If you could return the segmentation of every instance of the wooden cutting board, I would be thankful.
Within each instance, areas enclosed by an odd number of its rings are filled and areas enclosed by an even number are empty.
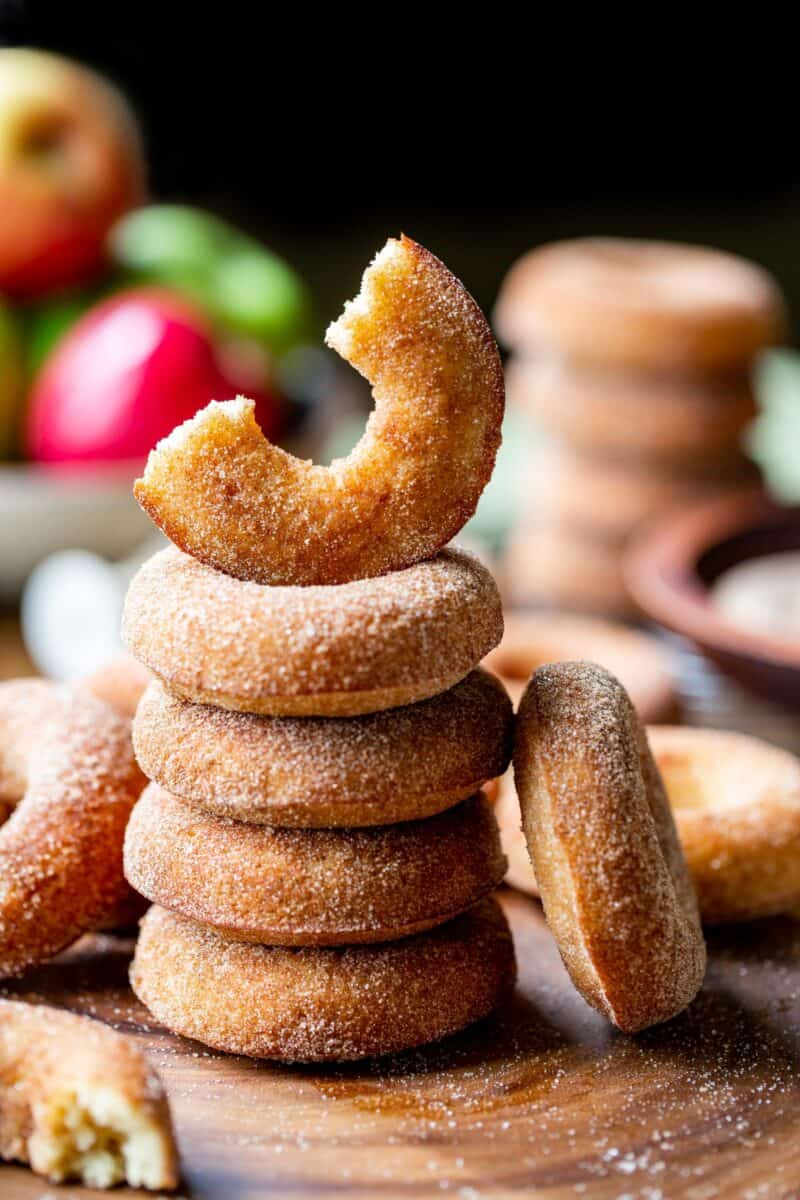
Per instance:
[[[596,1200],[713,1200],[770,1200],[800,1196],[800,925],[785,921],[764,922],[712,935],[709,973],[703,992],[685,1016],[633,1039],[617,1033],[583,1003],[569,984],[536,902],[507,891],[502,897],[513,924],[520,969],[519,988],[501,1013],[444,1044],[386,1061],[331,1069],[287,1068],[222,1056],[168,1034],[151,1021],[126,986],[131,942],[107,937],[88,938],[60,960],[3,989],[7,994],[57,1004],[101,1018],[139,1038],[161,1072],[172,1101],[186,1181],[179,1195],[200,1200],[350,1196],[373,1200],[431,1197],[471,1200],[519,1195]],[[72,1200],[101,1194],[74,1187],[53,1188],[20,1167],[0,1166],[1,1200]],[[122,1189],[115,1196],[142,1195]]]

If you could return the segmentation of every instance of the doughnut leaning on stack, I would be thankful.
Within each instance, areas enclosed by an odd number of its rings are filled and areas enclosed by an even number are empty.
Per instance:
[[[494,465],[504,404],[502,372],[491,332],[474,302],[442,263],[409,239],[388,242],[364,275],[361,293],[328,332],[327,341],[372,383],[376,405],[363,439],[350,456],[327,469],[300,462],[265,441],[247,400],[213,403],[157,446],[135,491],[144,508],[175,544],[146,563],[130,586],[122,629],[129,649],[155,676],[138,709],[133,731],[137,757],[151,780],[128,826],[125,849],[126,877],[154,903],[144,921],[131,973],[134,990],[155,1016],[174,1031],[225,1051],[292,1061],[352,1059],[402,1050],[445,1036],[486,1015],[513,984],[515,968],[510,932],[492,893],[506,870],[495,818],[479,788],[506,768],[511,755],[512,709],[503,687],[476,666],[503,634],[499,596],[489,573],[468,555],[442,548],[470,516]]]
[[[508,546],[506,587],[511,601],[625,615],[634,611],[620,572],[621,545],[637,525],[676,504],[752,482],[758,477],[739,447],[743,431],[756,412],[749,375],[755,354],[780,339],[785,323],[783,299],[770,276],[752,263],[712,249],[646,241],[588,238],[543,246],[517,261],[504,282],[495,313],[497,332],[515,353],[508,374],[510,400],[530,415],[549,440],[540,448],[518,528]]]

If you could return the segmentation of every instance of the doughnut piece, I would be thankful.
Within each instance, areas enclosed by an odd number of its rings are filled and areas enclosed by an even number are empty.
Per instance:
[[[445,550],[430,560],[390,575],[329,587],[273,587],[237,580],[211,569],[171,547],[156,554],[137,573],[128,590],[123,619],[123,638],[131,652],[161,679],[172,694],[191,701],[239,711],[292,716],[352,716],[410,704],[447,690],[465,677],[502,637],[502,605],[492,576],[475,558],[456,550]]]
[[[519,606],[538,605],[606,616],[631,618],[637,615],[637,609],[626,587],[623,575],[621,547],[613,541],[602,539],[570,526],[542,523],[519,528],[510,536],[506,548],[502,580],[508,603]]]
[[[290,1062],[351,1060],[397,1052],[444,1038],[488,1014],[512,987],[516,975],[512,936],[499,904],[490,896],[466,913],[426,933],[384,944],[334,948],[286,948],[237,942],[155,905],[144,918],[130,975],[134,992],[159,1021],[175,1032],[226,1052]]]
[[[130,883],[150,900],[238,940],[288,946],[324,946],[390,941],[429,929],[461,913],[502,882],[506,866],[491,804],[480,794],[432,818],[367,829],[280,829],[246,824],[206,814],[151,783],[135,807],[125,838],[125,872]]]
[[[663,721],[674,715],[678,703],[675,688],[675,674],[669,653],[657,638],[623,624],[592,617],[540,612],[512,612],[506,614],[502,641],[485,659],[485,666],[510,681],[527,681],[536,668],[548,662],[585,659],[601,664],[621,681],[643,723]]]
[[[140,504],[172,541],[199,561],[238,578],[265,584],[296,585],[336,584],[398,570],[432,556],[456,535],[473,513],[494,466],[504,409],[503,372],[494,338],[479,308],[457,279],[427,250],[405,237],[389,240],[364,274],[361,292],[327,332],[325,341],[372,384],[375,406],[363,438],[349,456],[325,467],[302,461],[266,441],[255,420],[253,402],[243,399],[210,405],[156,446],[133,490]]]
[[[429,816],[471,795],[504,770],[510,761],[513,718],[512,705],[501,683],[479,668],[450,690],[428,700],[389,711],[350,718],[276,718],[237,713],[182,701],[170,695],[159,681],[151,683],[140,704],[134,724],[136,758],[147,775],[169,791],[212,813],[252,823],[311,828],[379,825]]]
[[[533,418],[534,422],[543,430],[590,454],[616,456],[681,470],[735,472],[743,467],[742,442],[744,430],[757,414],[757,404],[749,378],[744,372],[720,379],[698,379],[677,375],[651,375],[585,368],[579,364],[543,357],[536,359],[514,359],[507,372],[509,401]]]
[[[134,758],[129,724],[96,698],[42,680],[19,680],[0,684],[0,797],[17,806],[0,831],[0,977],[14,975],[67,947],[79,935],[104,923],[130,893],[122,871],[123,837],[129,814],[145,782]]]
[[[681,843],[698,896],[701,915],[706,923],[732,922],[784,913],[800,907],[800,763],[795,756],[754,737],[719,730],[662,726],[650,728],[647,733],[673,809]]]
[[[578,360],[629,368],[723,371],[745,365],[760,349],[781,339],[786,322],[783,298],[770,274],[745,259],[705,247],[633,239],[583,238],[546,245],[528,254],[513,265],[502,287],[495,313],[495,324],[502,339],[511,347],[549,347]]]
[[[129,719],[133,718],[141,696],[153,676],[150,672],[129,655],[120,655],[95,671],[81,681],[79,686],[107,703],[121,715]]]
[[[0,1157],[7,1161],[21,1161],[56,1184],[74,1179],[91,1188],[109,1188],[119,1183],[159,1190],[177,1187],[178,1163],[167,1100],[160,1080],[133,1041],[88,1018],[65,1011],[2,999],[0,1003]]]
[[[623,687],[608,671],[592,663],[566,663],[541,666],[532,676],[518,712],[514,765],[523,825],[547,919],[572,980],[585,999],[621,1029],[630,1033],[669,1019],[686,1007],[702,985],[706,957],[695,896],[680,847],[667,798],[642,726]]]

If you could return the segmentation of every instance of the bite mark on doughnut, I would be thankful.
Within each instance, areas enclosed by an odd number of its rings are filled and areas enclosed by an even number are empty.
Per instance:
[[[109,1188],[122,1182],[150,1189],[173,1189],[178,1183],[177,1155],[166,1098],[159,1078],[132,1041],[88,1018],[46,1007],[0,999],[0,1158],[28,1163],[34,1171],[56,1183],[77,1180],[90,1187]]]
[[[173,543],[203,563],[241,579],[268,584],[335,584],[395,571],[432,556],[454,537],[473,513],[494,466],[504,408],[503,374],[495,341],[481,311],[459,281],[428,251],[404,236],[388,242],[364,274],[361,292],[327,332],[326,341],[372,384],[375,405],[362,440],[349,456],[324,467],[301,461],[266,441],[255,420],[253,402],[245,399],[212,403],[157,445],[133,491],[140,504]]]

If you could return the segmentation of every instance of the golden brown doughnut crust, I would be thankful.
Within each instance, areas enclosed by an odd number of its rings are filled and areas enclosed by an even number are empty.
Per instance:
[[[392,1053],[444,1038],[488,1014],[512,987],[516,974],[512,938],[502,911],[494,898],[487,898],[466,913],[430,931],[397,941],[369,946],[285,948],[236,942],[155,905],[144,918],[130,977],[135,993],[159,1021],[175,1032],[230,1053],[289,1061],[342,1061]]]
[[[650,743],[664,781],[704,921],[710,923],[738,921],[784,913],[800,906],[800,763],[794,755],[754,737],[718,730],[661,726],[648,729]]]
[[[30,679],[0,683],[0,796],[18,805],[0,831],[0,976],[13,975],[63,949],[82,933],[101,924],[130,893],[121,868],[125,825],[145,781],[134,760],[129,723],[96,698],[49,682]]]
[[[458,550],[445,550],[430,560],[390,575],[330,587],[271,587],[235,579],[211,569],[171,547],[156,554],[139,571],[128,589],[123,619],[123,637],[130,651],[160,678],[171,693],[190,701],[241,711],[294,716],[352,716],[413,703],[448,689],[465,677],[502,637],[502,605],[492,576],[476,559]]]
[[[122,716],[132,719],[142,694],[152,678],[151,673],[130,655],[120,655],[81,680],[79,686],[107,703]]]
[[[508,681],[527,681],[536,668],[548,662],[584,659],[599,663],[617,677],[628,692],[635,709],[644,723],[666,720],[675,715],[677,704],[674,669],[667,648],[655,637],[624,624],[594,617],[556,613],[512,611],[505,614],[503,639],[486,658],[484,665]]]
[[[147,775],[169,791],[212,813],[258,824],[312,828],[378,825],[430,816],[477,792],[483,784],[503,771],[510,760],[513,720],[512,705],[501,683],[480,668],[445,693],[413,705],[359,717],[341,718],[262,717],[186,703],[170,695],[160,682],[154,681],[143,696],[133,728],[137,759]]]
[[[785,330],[784,301],[772,277],[760,267],[744,259],[707,247],[635,239],[584,238],[545,245],[524,256],[510,269],[502,288],[494,316],[500,336],[509,346],[550,347],[576,359],[636,368],[684,368],[715,371],[741,366],[765,346],[778,341]]]
[[[135,807],[125,838],[125,868],[128,881],[150,900],[238,940],[274,945],[340,945],[394,940],[433,927],[459,914],[501,883],[505,868],[495,816],[487,799],[479,794],[432,818],[366,829],[280,829],[246,824],[206,814],[151,783]]]
[[[152,1189],[171,1189],[178,1185],[178,1165],[168,1105],[161,1082],[133,1041],[88,1018],[60,1010],[2,999],[0,1003],[0,1158],[28,1163],[35,1172],[57,1183],[77,1179],[91,1187],[106,1188],[120,1182]]]
[[[661,375],[596,369],[544,356],[533,359],[514,357],[507,372],[509,402],[532,417],[539,427],[590,454],[633,458],[683,470],[734,472],[742,467],[742,442],[745,429],[758,410],[750,378],[744,371],[721,379],[702,379],[666,373]]]
[[[251,400],[212,404],[157,445],[133,491],[143,508],[174,543],[200,561],[244,580],[283,585],[335,584],[398,570],[432,556],[456,535],[470,517],[491,474],[499,445],[504,403],[503,374],[497,348],[484,316],[462,285],[429,251],[405,237],[389,241],[364,274],[361,293],[327,331],[326,342],[372,383],[375,407],[362,440],[348,457],[325,467],[302,461],[267,442],[256,423]]]
[[[642,1029],[678,1014],[693,998],[702,984],[706,958],[696,901],[664,789],[641,725],[624,689],[610,673],[593,663],[560,663],[539,667],[530,681],[518,712],[514,767],[524,829],[547,919],[572,980],[585,999],[627,1033]]]

